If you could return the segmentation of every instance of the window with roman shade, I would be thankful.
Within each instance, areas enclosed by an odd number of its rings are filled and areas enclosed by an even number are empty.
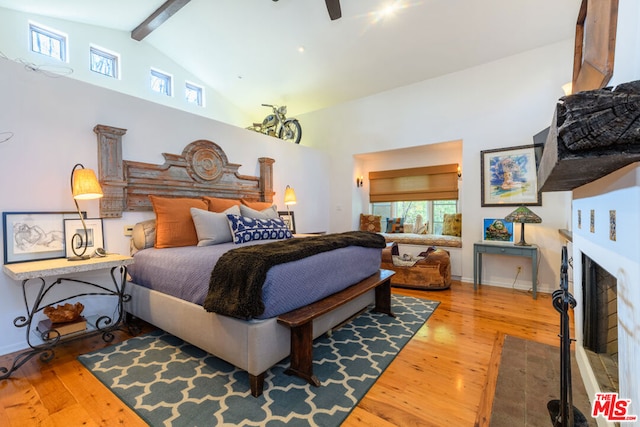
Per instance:
[[[383,171],[369,172],[370,203],[384,202],[435,200],[458,200],[458,164],[452,164],[434,166],[402,169]]]

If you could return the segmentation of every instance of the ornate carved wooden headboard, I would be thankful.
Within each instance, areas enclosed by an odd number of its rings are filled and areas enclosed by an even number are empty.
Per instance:
[[[97,134],[98,146],[98,173],[104,196],[100,202],[100,216],[106,218],[114,218],[121,217],[123,211],[148,211],[153,209],[148,195],[171,197],[199,197],[206,196],[273,202],[272,165],[275,161],[270,158],[259,158],[260,170],[260,177],[239,175],[238,170],[241,165],[229,163],[225,152],[214,142],[203,140],[194,141],[186,146],[181,155],[163,153],[166,162],[161,165],[122,160],[122,137],[127,130],[103,125],[96,125],[93,131]]]

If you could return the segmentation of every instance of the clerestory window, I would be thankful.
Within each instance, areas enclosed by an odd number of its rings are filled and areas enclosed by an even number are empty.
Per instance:
[[[51,29],[45,28],[42,26],[31,23],[29,25],[30,47],[33,52],[48,56],[63,62],[67,62],[67,36],[64,34]]]
[[[185,87],[185,95],[187,102],[200,106],[204,106],[204,89],[199,86],[189,82],[186,82]]]
[[[119,78],[119,55],[115,53],[111,53],[97,47],[91,46],[90,49],[90,69],[95,72],[113,78]]]
[[[150,81],[151,89],[156,92],[169,96],[172,96],[172,76],[168,74],[152,68],[150,72]]]

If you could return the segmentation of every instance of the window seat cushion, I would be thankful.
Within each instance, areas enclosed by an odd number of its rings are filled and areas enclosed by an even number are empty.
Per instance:
[[[395,242],[401,244],[422,245],[426,246],[449,247],[453,247],[458,248],[462,247],[462,241],[461,237],[455,236],[427,234],[403,233],[379,233],[385,237],[386,242]]]

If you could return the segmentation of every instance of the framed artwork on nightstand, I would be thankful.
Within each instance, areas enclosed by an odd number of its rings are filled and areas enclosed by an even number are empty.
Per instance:
[[[84,245],[84,228],[80,219],[65,219],[64,224],[65,241],[66,257],[71,256],[74,252],[72,246],[74,244],[76,245],[75,249],[78,250]],[[86,242],[87,240],[87,254],[89,255],[95,252],[96,249],[100,248],[104,248],[103,223],[101,218],[95,219],[84,219],[87,231]],[[74,234],[80,235],[82,239],[73,239]]]
[[[279,211],[278,213],[279,217],[283,220],[288,227],[292,234],[296,234],[295,221],[294,216],[294,212],[292,211]]]
[[[64,219],[78,218],[78,212],[2,212],[4,240],[3,244],[5,264],[60,258],[65,257]],[[82,215],[86,217],[86,211]]]

